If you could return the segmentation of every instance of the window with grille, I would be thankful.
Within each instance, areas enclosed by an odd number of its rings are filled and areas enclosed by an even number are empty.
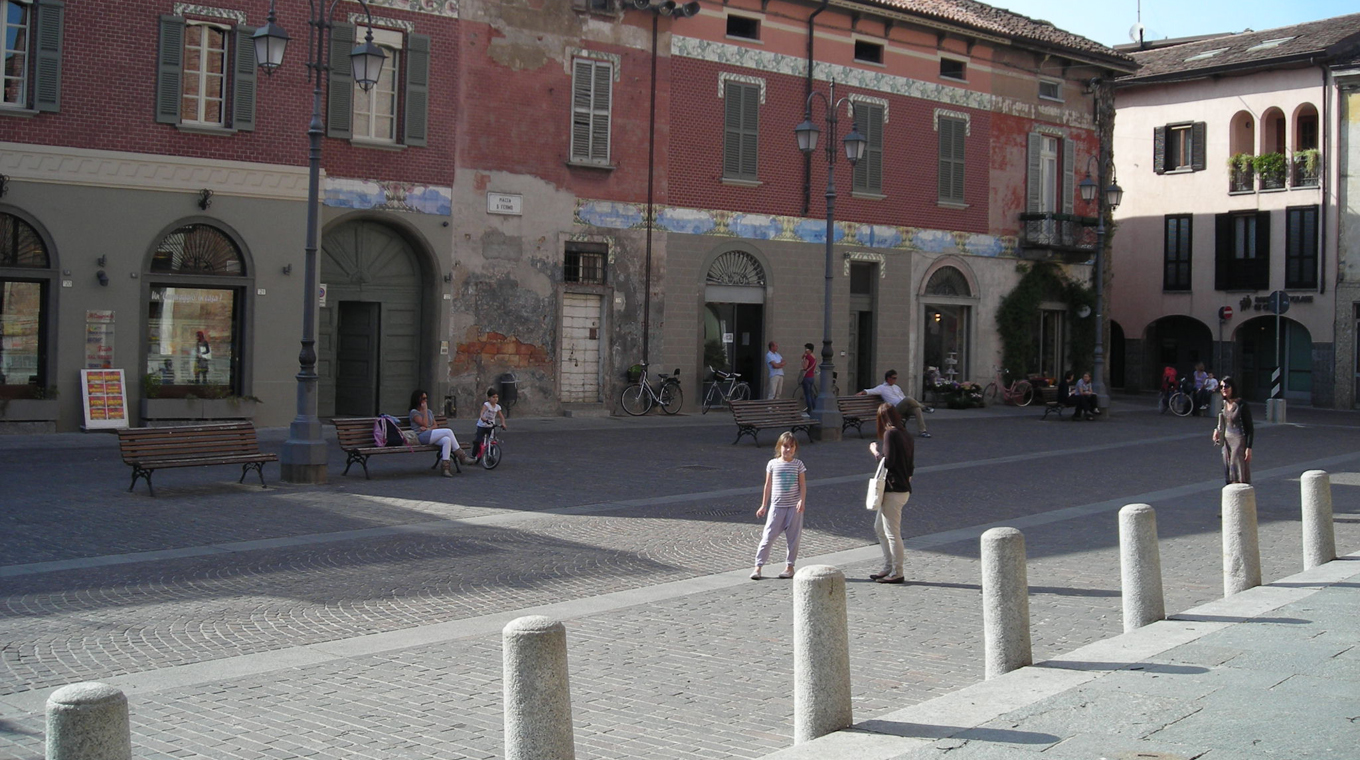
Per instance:
[[[564,257],[563,278],[564,282],[578,284],[601,285],[605,284],[605,269],[607,254],[607,244],[579,243],[571,243],[567,245]]]
[[[610,158],[610,128],[613,66],[610,62],[590,59],[576,59],[573,63],[573,91],[571,149],[571,161],[607,165]]]
[[[1167,215],[1164,221],[1164,282],[1163,289],[1169,291],[1191,290],[1192,226],[1192,215]]]

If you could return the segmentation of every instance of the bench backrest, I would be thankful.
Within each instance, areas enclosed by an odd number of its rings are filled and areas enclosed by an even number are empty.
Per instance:
[[[373,428],[377,417],[364,417],[360,418],[336,418],[332,420],[336,428],[338,441],[341,449],[346,450],[375,447]],[[435,428],[447,427],[447,417],[440,415],[435,416]],[[410,430],[409,418],[398,418],[400,427],[404,430]]]
[[[1054,404],[1058,402],[1058,388],[1053,386],[1045,386],[1038,389],[1042,400],[1045,404]]]
[[[802,419],[803,402],[792,399],[777,399],[775,400],[760,400],[734,401],[730,402],[732,413],[735,421],[741,424],[747,424],[763,422],[778,422],[795,419]]]
[[[216,454],[253,454],[260,453],[256,430],[251,422],[190,426],[132,428],[118,429],[120,452],[125,463],[156,458],[190,458],[197,456]]]
[[[871,417],[876,415],[878,407],[883,403],[880,396],[872,394],[862,396],[858,395],[837,397],[838,410],[843,415],[858,417]]]

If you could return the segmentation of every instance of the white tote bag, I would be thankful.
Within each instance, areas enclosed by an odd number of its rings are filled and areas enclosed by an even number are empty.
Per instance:
[[[865,501],[865,509],[871,511],[878,511],[881,507],[884,496],[886,484],[886,465],[885,460],[880,459],[878,466],[874,475],[869,481]]]

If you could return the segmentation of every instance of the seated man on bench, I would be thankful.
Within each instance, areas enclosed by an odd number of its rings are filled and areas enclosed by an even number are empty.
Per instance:
[[[914,416],[918,426],[920,438],[932,438],[924,421],[923,411],[933,413],[933,407],[925,407],[916,400],[906,395],[902,389],[897,385],[898,374],[896,370],[889,369],[885,374],[883,383],[873,388],[862,391],[855,395],[877,395],[886,403],[892,404],[904,418],[910,413]]]
[[[1096,396],[1084,396],[1077,393],[1074,380],[1075,376],[1073,371],[1067,370],[1057,387],[1057,402],[1063,406],[1075,408],[1071,420],[1081,420],[1083,416],[1093,418],[1092,407]]]

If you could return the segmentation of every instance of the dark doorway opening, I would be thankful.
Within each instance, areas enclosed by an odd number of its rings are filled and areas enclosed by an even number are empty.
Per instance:
[[[337,416],[372,416],[378,413],[379,385],[379,361],[381,304],[376,302],[342,301],[339,305],[339,322],[337,328],[336,377],[336,403],[335,412]]]

